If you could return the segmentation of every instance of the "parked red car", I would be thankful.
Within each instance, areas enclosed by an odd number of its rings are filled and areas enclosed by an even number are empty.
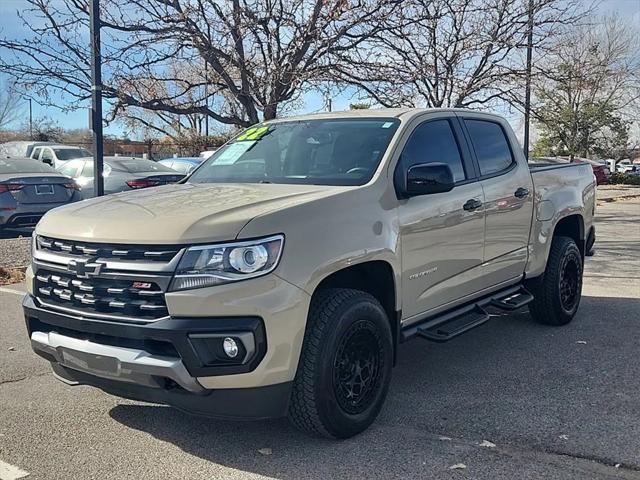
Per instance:
[[[604,164],[597,161],[588,159],[580,158],[574,158],[573,162],[582,163],[587,163],[591,164],[593,172],[596,178],[597,185],[605,184],[609,184],[609,180],[611,175],[611,172],[608,166]]]

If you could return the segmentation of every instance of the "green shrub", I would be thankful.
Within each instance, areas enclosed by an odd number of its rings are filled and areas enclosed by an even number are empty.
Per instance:
[[[621,173],[617,172],[612,174],[610,179],[610,183],[615,184],[640,185],[640,175],[633,175],[626,173]]]

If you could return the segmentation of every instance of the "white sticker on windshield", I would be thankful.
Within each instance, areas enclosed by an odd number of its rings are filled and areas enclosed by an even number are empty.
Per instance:
[[[393,122],[385,122],[382,126],[382,128],[390,128],[393,124]]]
[[[255,139],[254,141],[247,141],[237,142],[233,143],[226,147],[224,151],[214,160],[213,165],[232,165],[247,151],[256,143]]]

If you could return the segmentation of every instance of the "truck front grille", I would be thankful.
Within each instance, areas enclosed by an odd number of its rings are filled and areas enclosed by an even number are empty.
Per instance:
[[[37,269],[34,286],[36,294],[45,303],[59,307],[70,308],[81,311],[86,314],[102,314],[113,315],[145,320],[161,317],[168,315],[163,291],[157,283],[126,280],[118,280],[102,278],[80,279],[51,270]]]
[[[34,282],[33,287],[34,295],[43,307],[85,317],[111,321],[136,322],[150,322],[169,316],[165,296],[183,248],[178,246],[140,246],[78,242],[37,236],[33,260]]]
[[[105,259],[142,260],[161,262],[166,262],[171,260],[180,250],[174,246],[146,246],[114,244],[102,244],[55,239],[47,237],[37,236],[38,248],[47,251],[56,253],[64,253],[72,255],[99,257]]]

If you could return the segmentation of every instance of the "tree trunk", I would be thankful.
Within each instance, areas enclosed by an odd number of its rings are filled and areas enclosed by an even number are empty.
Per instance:
[[[268,120],[275,119],[277,116],[277,103],[273,103],[268,105],[264,108],[264,120]]]

